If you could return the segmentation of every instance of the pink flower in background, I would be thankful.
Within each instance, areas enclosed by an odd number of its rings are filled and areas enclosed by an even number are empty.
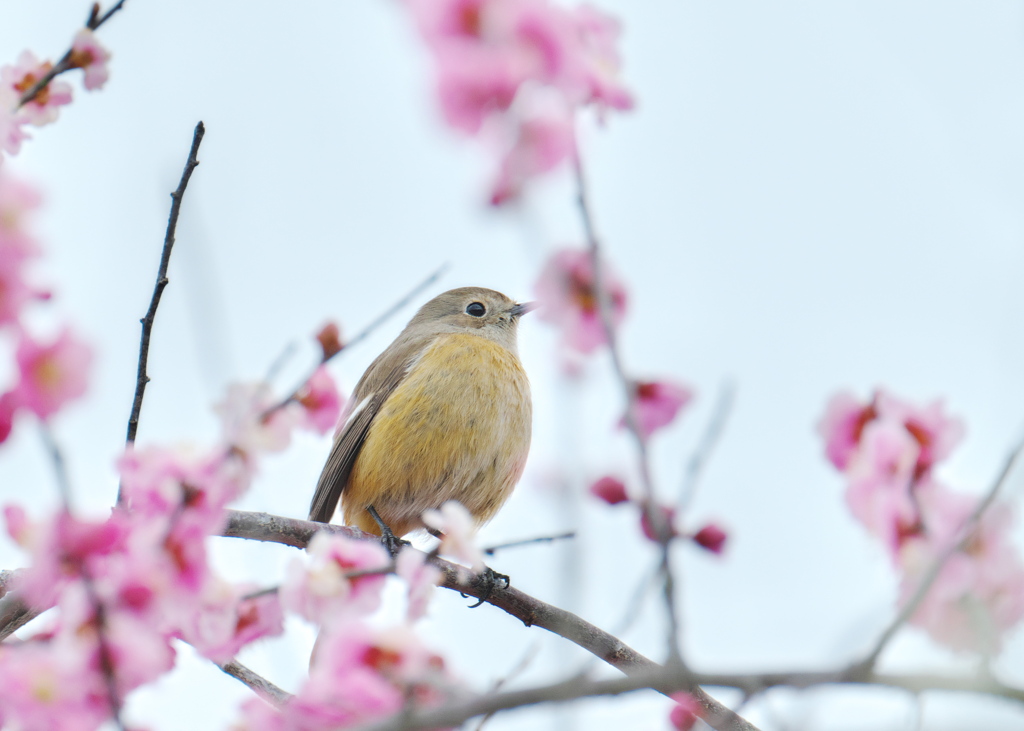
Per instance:
[[[24,306],[36,296],[36,292],[26,283],[20,262],[16,256],[7,257],[11,247],[4,247],[0,242],[0,326],[18,324]]]
[[[617,49],[617,45],[621,31],[621,24],[615,19],[588,5],[580,5],[573,13],[576,31],[581,49],[579,54],[582,70],[582,79],[586,94],[584,101],[597,104],[599,111],[611,108],[625,111],[633,107],[634,101],[631,93],[623,85],[619,76],[621,61]]]
[[[65,82],[54,79],[46,86],[30,101],[19,109],[18,115],[27,122],[36,126],[42,126],[56,121],[59,113],[59,107],[72,102],[72,90],[70,85]],[[24,50],[15,65],[7,65],[0,67],[0,83],[15,90],[19,98],[27,92],[52,69],[52,63],[48,61],[40,62],[30,50]]]
[[[728,533],[715,523],[709,523],[690,536],[691,540],[700,547],[719,556],[723,553],[728,537]]]
[[[82,68],[84,72],[83,84],[87,90],[94,90],[102,88],[109,76],[107,65],[111,55],[99,42],[92,31],[87,28],[82,28],[75,35],[71,49],[71,68]]]
[[[600,314],[593,279],[593,269],[589,252],[577,249],[563,249],[553,254],[545,264],[534,287],[539,304],[538,317],[555,325],[560,330],[565,347],[585,354],[593,352],[608,342]],[[618,326],[625,317],[627,295],[625,287],[610,267],[606,263],[602,269],[604,290],[608,295],[613,326]]]
[[[635,382],[634,413],[637,420],[637,426],[643,436],[648,437],[657,430],[671,423],[682,408],[686,406],[694,397],[693,391],[684,385],[668,381],[655,381],[651,382]],[[623,417],[619,426],[625,426],[627,417]]]
[[[16,388],[16,404],[33,412],[40,418],[45,420],[55,413],[67,402],[84,394],[87,387],[87,374],[93,357],[89,347],[75,338],[66,327],[53,342],[45,345],[38,343],[23,332],[16,351],[16,359],[20,378]]]
[[[564,113],[537,114],[520,121],[514,141],[502,158],[497,178],[492,188],[491,201],[492,205],[500,205],[519,196],[525,184],[534,177],[552,170],[566,160],[573,158],[576,153],[574,128],[571,117]]]
[[[303,416],[305,425],[321,434],[325,434],[334,428],[338,421],[342,406],[342,400],[335,382],[323,365],[317,369],[300,390],[297,396],[297,400],[304,409]]]
[[[9,155],[16,155],[20,150],[21,145],[24,140],[29,139],[29,135],[23,130],[26,120],[18,114],[19,94],[11,87],[0,84],[0,153],[7,153]],[[0,154],[0,164],[4,157]]]
[[[200,598],[200,611],[190,613],[190,622],[181,627],[182,638],[204,656],[218,663],[226,662],[235,656],[241,648],[260,638],[280,635],[283,631],[283,614],[281,604],[276,593],[269,593],[247,598],[255,586],[234,586],[218,580],[209,582]]]
[[[606,476],[599,479],[590,486],[589,490],[590,494],[604,501],[610,505],[616,505],[630,500],[625,484],[620,480],[611,476]]]
[[[19,262],[30,256],[38,254],[39,248],[37,242],[28,233],[26,220],[29,214],[41,205],[41,196],[35,188],[16,178],[6,174],[0,176],[0,257],[4,260],[14,260]]]
[[[318,331],[315,337],[321,348],[321,357],[323,362],[331,358],[343,349],[344,345],[341,338],[341,332],[339,326],[333,322],[328,322]]]
[[[306,560],[296,558],[290,565],[281,590],[281,601],[286,608],[316,623],[329,626],[374,612],[379,607],[386,578],[386,572],[354,577],[348,575],[368,571],[388,570],[391,565],[390,555],[379,543],[352,539],[343,535],[320,532],[314,536],[308,547]]]
[[[816,428],[825,441],[826,457],[840,470],[845,470],[851,457],[858,447],[864,427],[879,416],[873,400],[870,404],[861,403],[852,393],[845,391],[833,396],[826,407],[826,411]]]
[[[663,528],[669,534],[665,537],[671,539],[679,534],[675,526],[676,511],[673,507],[657,504],[651,510],[643,509],[640,516],[641,529],[645,537],[651,541],[660,543],[661,539],[658,528]],[[656,520],[660,522],[661,526],[656,527],[650,518],[652,511]]]
[[[690,731],[694,726],[699,718],[699,714],[702,709],[699,702],[689,693],[682,692],[671,695],[671,699],[677,703],[670,712],[669,720],[673,727],[679,731]]]
[[[851,459],[847,469],[848,482],[846,501],[851,513],[874,535],[881,539],[890,551],[897,550],[904,534],[918,525],[920,518],[912,491],[914,466],[917,461],[919,450],[917,443],[899,423],[875,420],[865,426],[858,450]]]
[[[955,650],[978,652],[989,656],[998,652],[1008,631],[1024,620],[1024,566],[1010,534],[1013,526],[1013,515],[1009,505],[997,503],[990,507],[968,539],[964,549],[953,554],[940,572],[927,596],[911,619],[911,623],[924,629],[934,640]],[[936,488],[920,496],[921,511],[925,518],[925,530],[905,542],[900,552],[901,582],[900,587],[901,603],[907,602],[916,590],[924,574],[936,559],[958,536],[977,503],[977,498]]]
[[[879,391],[876,396],[878,412],[882,418],[902,423],[905,429],[918,444],[919,452],[914,472],[916,480],[926,474],[935,463],[947,457],[963,437],[964,431],[963,421],[945,416],[942,400],[936,401],[922,408],[901,400],[884,391]]]
[[[506,111],[512,103],[520,80],[515,58],[491,52],[474,44],[452,44],[436,50],[436,59],[439,70],[438,93],[442,111],[448,124],[459,131],[472,135],[479,133],[485,122],[492,115]]]
[[[264,382],[230,384],[225,399],[214,406],[214,411],[221,417],[223,441],[248,455],[282,451],[289,445],[292,431],[302,418],[303,407],[296,403],[289,403],[278,409],[270,385]]]
[[[16,395],[12,392],[6,392],[0,395],[0,443],[6,441],[12,431],[17,402]]]
[[[452,557],[478,572],[485,567],[483,554],[475,542],[476,527],[471,516],[464,506],[455,501],[449,500],[443,504],[439,510],[428,510],[423,513],[422,520],[427,527],[443,533],[438,549],[439,553]]]

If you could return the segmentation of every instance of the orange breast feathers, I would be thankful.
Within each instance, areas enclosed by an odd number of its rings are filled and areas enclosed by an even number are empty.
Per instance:
[[[530,444],[532,411],[528,379],[516,354],[484,337],[461,333],[440,335],[424,352],[382,406],[371,425],[343,493],[344,522],[372,533],[380,533],[366,509],[372,504],[386,524],[399,536],[422,526],[421,513],[453,499],[465,505],[479,526],[490,519],[507,499],[523,471]]]

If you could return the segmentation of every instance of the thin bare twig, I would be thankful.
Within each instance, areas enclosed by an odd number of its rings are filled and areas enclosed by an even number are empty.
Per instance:
[[[422,292],[438,280],[449,268],[449,264],[445,263],[382,313],[351,339],[343,343],[337,351],[324,355],[318,363],[317,368],[329,361],[337,355],[364,340],[389,319],[404,308]],[[296,400],[302,390],[314,373],[310,373],[290,394],[266,411],[262,416],[265,418]]]
[[[497,551],[512,548],[541,543],[548,543],[560,540],[571,539],[576,537],[575,531],[570,531],[559,535],[542,536],[529,539],[525,539],[498,544],[483,548],[483,553],[487,555],[494,555]]]
[[[668,516],[659,509],[650,468],[650,462],[646,437],[640,428],[636,408],[636,385],[626,372],[619,348],[612,314],[610,296],[605,284],[601,246],[594,221],[581,156],[577,153],[574,160],[578,205],[589,249],[593,274],[593,287],[614,370],[625,397],[625,423],[635,442],[644,497],[641,507],[661,547],[661,567],[663,591],[669,628],[667,663],[685,667],[680,642],[681,634],[678,609],[675,594],[675,579],[672,568],[671,549],[673,533]]]
[[[175,233],[182,200],[189,181],[194,170],[199,164],[197,157],[198,150],[205,133],[205,125],[200,120],[195,127],[189,153],[177,189],[171,193],[172,202],[155,284],[148,309],[141,321],[142,328],[138,361],[136,386],[127,428],[126,441],[129,445],[135,442],[146,386],[150,380],[147,371],[149,348],[156,312],[164,290],[169,282],[167,275],[169,261],[175,240]],[[119,505],[122,501],[122,494],[119,486],[117,501]]]
[[[734,383],[730,380],[722,384],[710,419],[699,443],[688,461],[678,503],[680,511],[686,512],[696,493],[696,488],[711,455],[719,440],[731,413],[736,391]]]
[[[24,92],[19,101],[19,108],[30,102],[57,76],[78,66],[73,65],[72,50],[68,49],[62,58],[45,74],[28,89]],[[113,15],[121,9],[126,0],[120,0],[104,14],[100,15],[100,7],[97,2],[91,7],[89,16],[84,26],[95,31],[106,22]]]
[[[878,659],[896,633],[910,620],[930,591],[945,565],[954,554],[963,550],[970,540],[984,513],[994,502],[1024,449],[1024,438],[1013,449],[1007,458],[999,474],[985,495],[978,502],[947,548],[943,551],[927,569],[914,592],[879,638],[874,647],[863,660],[855,666],[864,674],[872,671]]]
[[[277,708],[281,708],[291,699],[292,695],[261,676],[236,660],[217,665],[225,673],[237,679],[251,689],[261,698]]]
[[[541,644],[539,641],[535,641],[527,650],[522,657],[508,673],[494,682],[491,687],[491,692],[493,693],[501,690],[506,684],[525,671],[536,658],[540,650]],[[481,731],[487,723],[494,715],[494,711],[483,716],[474,731]]]

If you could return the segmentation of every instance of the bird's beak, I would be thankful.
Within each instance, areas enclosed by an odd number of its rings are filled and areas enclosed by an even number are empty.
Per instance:
[[[509,312],[513,318],[517,318],[537,308],[537,302],[527,302],[525,303],[515,304],[509,311]]]

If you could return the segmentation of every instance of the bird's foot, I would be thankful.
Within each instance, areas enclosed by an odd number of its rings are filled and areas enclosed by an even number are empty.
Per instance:
[[[496,572],[489,567],[485,566],[483,570],[479,574],[474,584],[479,587],[482,593],[477,602],[468,608],[477,608],[489,599],[495,588],[506,589],[510,586],[510,576]]]
[[[411,543],[396,536],[380,516],[373,506],[368,506],[367,510],[377,525],[381,532],[380,540],[382,544],[389,553],[392,559],[396,558],[398,554],[404,546],[409,546]]]

